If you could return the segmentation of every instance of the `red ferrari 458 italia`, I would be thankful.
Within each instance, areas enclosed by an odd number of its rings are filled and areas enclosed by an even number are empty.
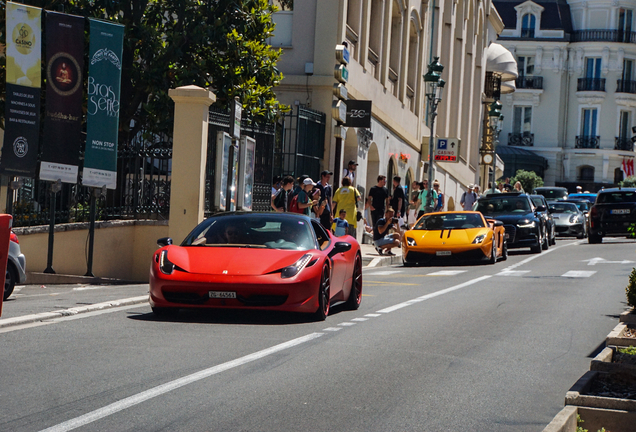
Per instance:
[[[174,245],[169,237],[158,240],[160,248],[154,253],[150,273],[150,304],[154,313],[158,315],[173,313],[182,308],[260,309],[312,313],[317,320],[325,320],[331,305],[342,303],[353,311],[360,306],[362,295],[362,264],[360,246],[352,236],[335,237],[316,221],[302,215],[286,213],[268,213],[236,212],[215,215],[203,221],[189,234],[180,246]]]

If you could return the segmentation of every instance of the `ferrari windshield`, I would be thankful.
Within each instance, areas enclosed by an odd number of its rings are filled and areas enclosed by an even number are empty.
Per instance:
[[[527,213],[531,211],[528,198],[524,196],[507,196],[500,198],[481,198],[477,203],[475,209],[485,215],[509,214],[512,213]]]
[[[206,219],[193,230],[183,242],[182,246],[238,247],[250,247],[295,250],[308,250],[317,248],[308,219],[274,214],[225,214]]]
[[[550,205],[550,209],[553,213],[557,213],[578,214],[579,212],[577,206],[573,203],[558,203]]]
[[[462,213],[446,213],[426,215],[419,219],[419,220],[413,229],[420,230],[435,230],[458,229],[462,229],[481,228],[485,227],[483,219],[480,214],[460,212]]]

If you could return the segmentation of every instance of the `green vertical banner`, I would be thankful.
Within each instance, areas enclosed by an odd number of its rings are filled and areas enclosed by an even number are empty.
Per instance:
[[[84,166],[82,182],[83,186],[101,187],[105,186],[109,189],[116,189],[117,181],[117,149],[119,118],[121,74],[122,61],[124,26],[108,22],[90,19],[90,33],[87,116],[87,131]]]

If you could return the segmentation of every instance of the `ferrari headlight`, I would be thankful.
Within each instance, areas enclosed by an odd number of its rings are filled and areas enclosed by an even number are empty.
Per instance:
[[[532,228],[536,227],[536,222],[534,221],[526,220],[522,220],[517,223],[519,228]]]
[[[175,266],[175,265],[168,260],[167,255],[167,250],[163,250],[160,254],[159,261],[159,268],[162,273],[168,275],[172,274],[174,270]]]
[[[574,223],[578,222],[579,217],[577,216],[579,215],[574,215],[570,216],[570,223]]]
[[[416,240],[410,237],[407,237],[407,242],[408,246],[417,246]]]
[[[313,255],[309,254],[305,254],[295,263],[289,266],[282,269],[281,274],[281,278],[289,278],[293,277],[299,273],[310,261]]]
[[[478,236],[473,240],[472,244],[479,244],[483,242],[486,236],[486,234],[483,234]]]

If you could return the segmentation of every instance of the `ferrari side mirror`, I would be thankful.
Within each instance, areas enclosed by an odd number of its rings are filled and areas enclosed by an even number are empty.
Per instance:
[[[172,239],[169,237],[165,237],[157,240],[157,245],[160,247],[169,246],[167,245],[172,245],[173,243]]]
[[[352,246],[350,243],[344,242],[336,242],[332,250],[329,254],[330,258],[331,257],[337,254],[346,252],[350,250]]]

